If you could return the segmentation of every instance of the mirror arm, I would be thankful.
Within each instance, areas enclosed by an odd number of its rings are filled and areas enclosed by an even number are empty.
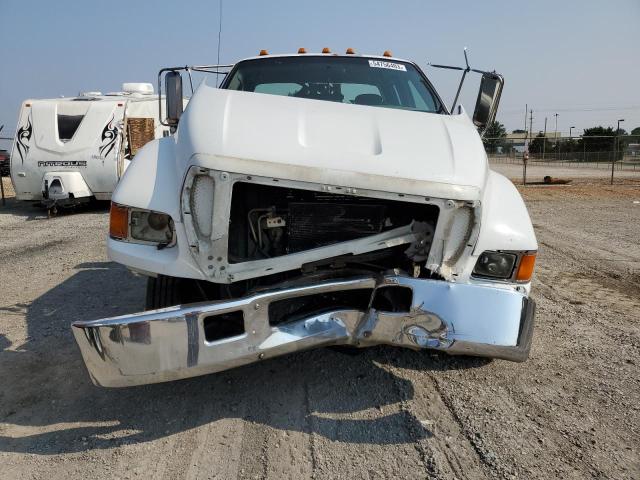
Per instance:
[[[191,68],[187,66],[185,66],[185,69],[188,74],[189,77],[191,92],[193,96],[194,91],[192,79]]]
[[[167,72],[176,72],[184,70],[188,73],[192,95],[194,91],[191,72],[193,71],[211,74],[222,75],[228,75],[227,71],[218,72],[217,69],[231,69],[235,64],[222,64],[220,65],[199,65],[191,66],[169,67],[163,68],[159,70],[157,83],[158,85],[159,121],[163,126],[176,127],[167,123],[166,123],[162,117],[162,75]]]
[[[455,96],[451,107],[450,111],[453,112],[458,100],[464,81],[467,74],[470,70],[471,69],[467,68],[463,70],[463,73]]]
[[[495,74],[495,72],[488,72],[476,69],[472,69],[469,64],[468,59],[467,51],[467,47],[464,47],[463,51],[465,60],[466,67],[461,67],[428,63],[430,67],[454,70],[464,71],[463,72],[458,88],[451,107],[450,111],[453,112],[459,98],[461,90],[465,80],[466,74],[470,72],[478,73],[482,75],[487,74]],[[502,79],[500,83],[503,83]]]

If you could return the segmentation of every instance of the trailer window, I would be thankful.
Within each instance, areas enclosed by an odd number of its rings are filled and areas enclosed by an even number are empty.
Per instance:
[[[65,142],[71,140],[83,119],[85,115],[64,115],[58,114],[57,117],[58,133],[58,137],[61,141]]]
[[[346,103],[393,108],[435,113],[445,113],[444,108],[424,75],[413,64],[394,60],[384,60],[362,57],[316,56],[291,56],[247,60],[239,62],[223,83],[222,88],[236,90]]]

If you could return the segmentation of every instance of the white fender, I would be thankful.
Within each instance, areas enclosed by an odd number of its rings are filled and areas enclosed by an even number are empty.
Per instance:
[[[488,176],[483,195],[480,233],[474,251],[474,256],[479,256],[484,250],[529,250],[533,251],[538,249],[538,245],[529,215],[521,196],[511,181],[494,171],[490,171]]]
[[[154,246],[117,241],[109,238],[107,243],[108,255],[110,259],[147,274],[163,274],[178,277],[204,279],[189,250],[189,243],[181,220],[180,207],[181,189],[185,172],[177,169],[175,142],[172,136],[149,142],[137,153],[114,191],[112,201],[119,204],[168,214],[173,219],[177,237],[177,242],[175,246],[159,250]]]

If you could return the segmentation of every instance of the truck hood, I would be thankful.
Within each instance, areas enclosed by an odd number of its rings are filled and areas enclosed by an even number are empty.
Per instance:
[[[209,168],[239,173],[364,189],[468,200],[478,200],[488,172],[486,153],[475,127],[463,111],[456,115],[442,115],[371,106],[356,105],[246,92],[222,90],[203,83],[195,93],[181,119],[177,142],[178,162],[185,162],[184,168],[194,164]]]

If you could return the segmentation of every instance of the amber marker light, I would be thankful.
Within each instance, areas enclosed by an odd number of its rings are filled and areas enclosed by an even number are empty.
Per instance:
[[[322,54],[327,54],[331,53],[330,49],[328,47],[324,47],[322,50]]]
[[[384,58],[385,57],[391,57],[393,56],[391,51],[387,50],[383,53]]]
[[[298,54],[305,54],[307,53],[305,48],[304,47],[300,47],[298,50]]]
[[[353,48],[347,48],[346,53],[347,54],[351,55],[355,54],[355,52]]]
[[[110,210],[110,224],[109,233],[111,238],[118,239],[126,239],[128,236],[128,208],[112,202]]]
[[[268,51],[264,49],[262,49],[261,51],[260,49],[259,56],[264,56],[268,55]]]
[[[528,282],[532,277],[535,265],[536,257],[536,253],[526,254],[522,256],[516,275],[516,281],[523,282]]]

